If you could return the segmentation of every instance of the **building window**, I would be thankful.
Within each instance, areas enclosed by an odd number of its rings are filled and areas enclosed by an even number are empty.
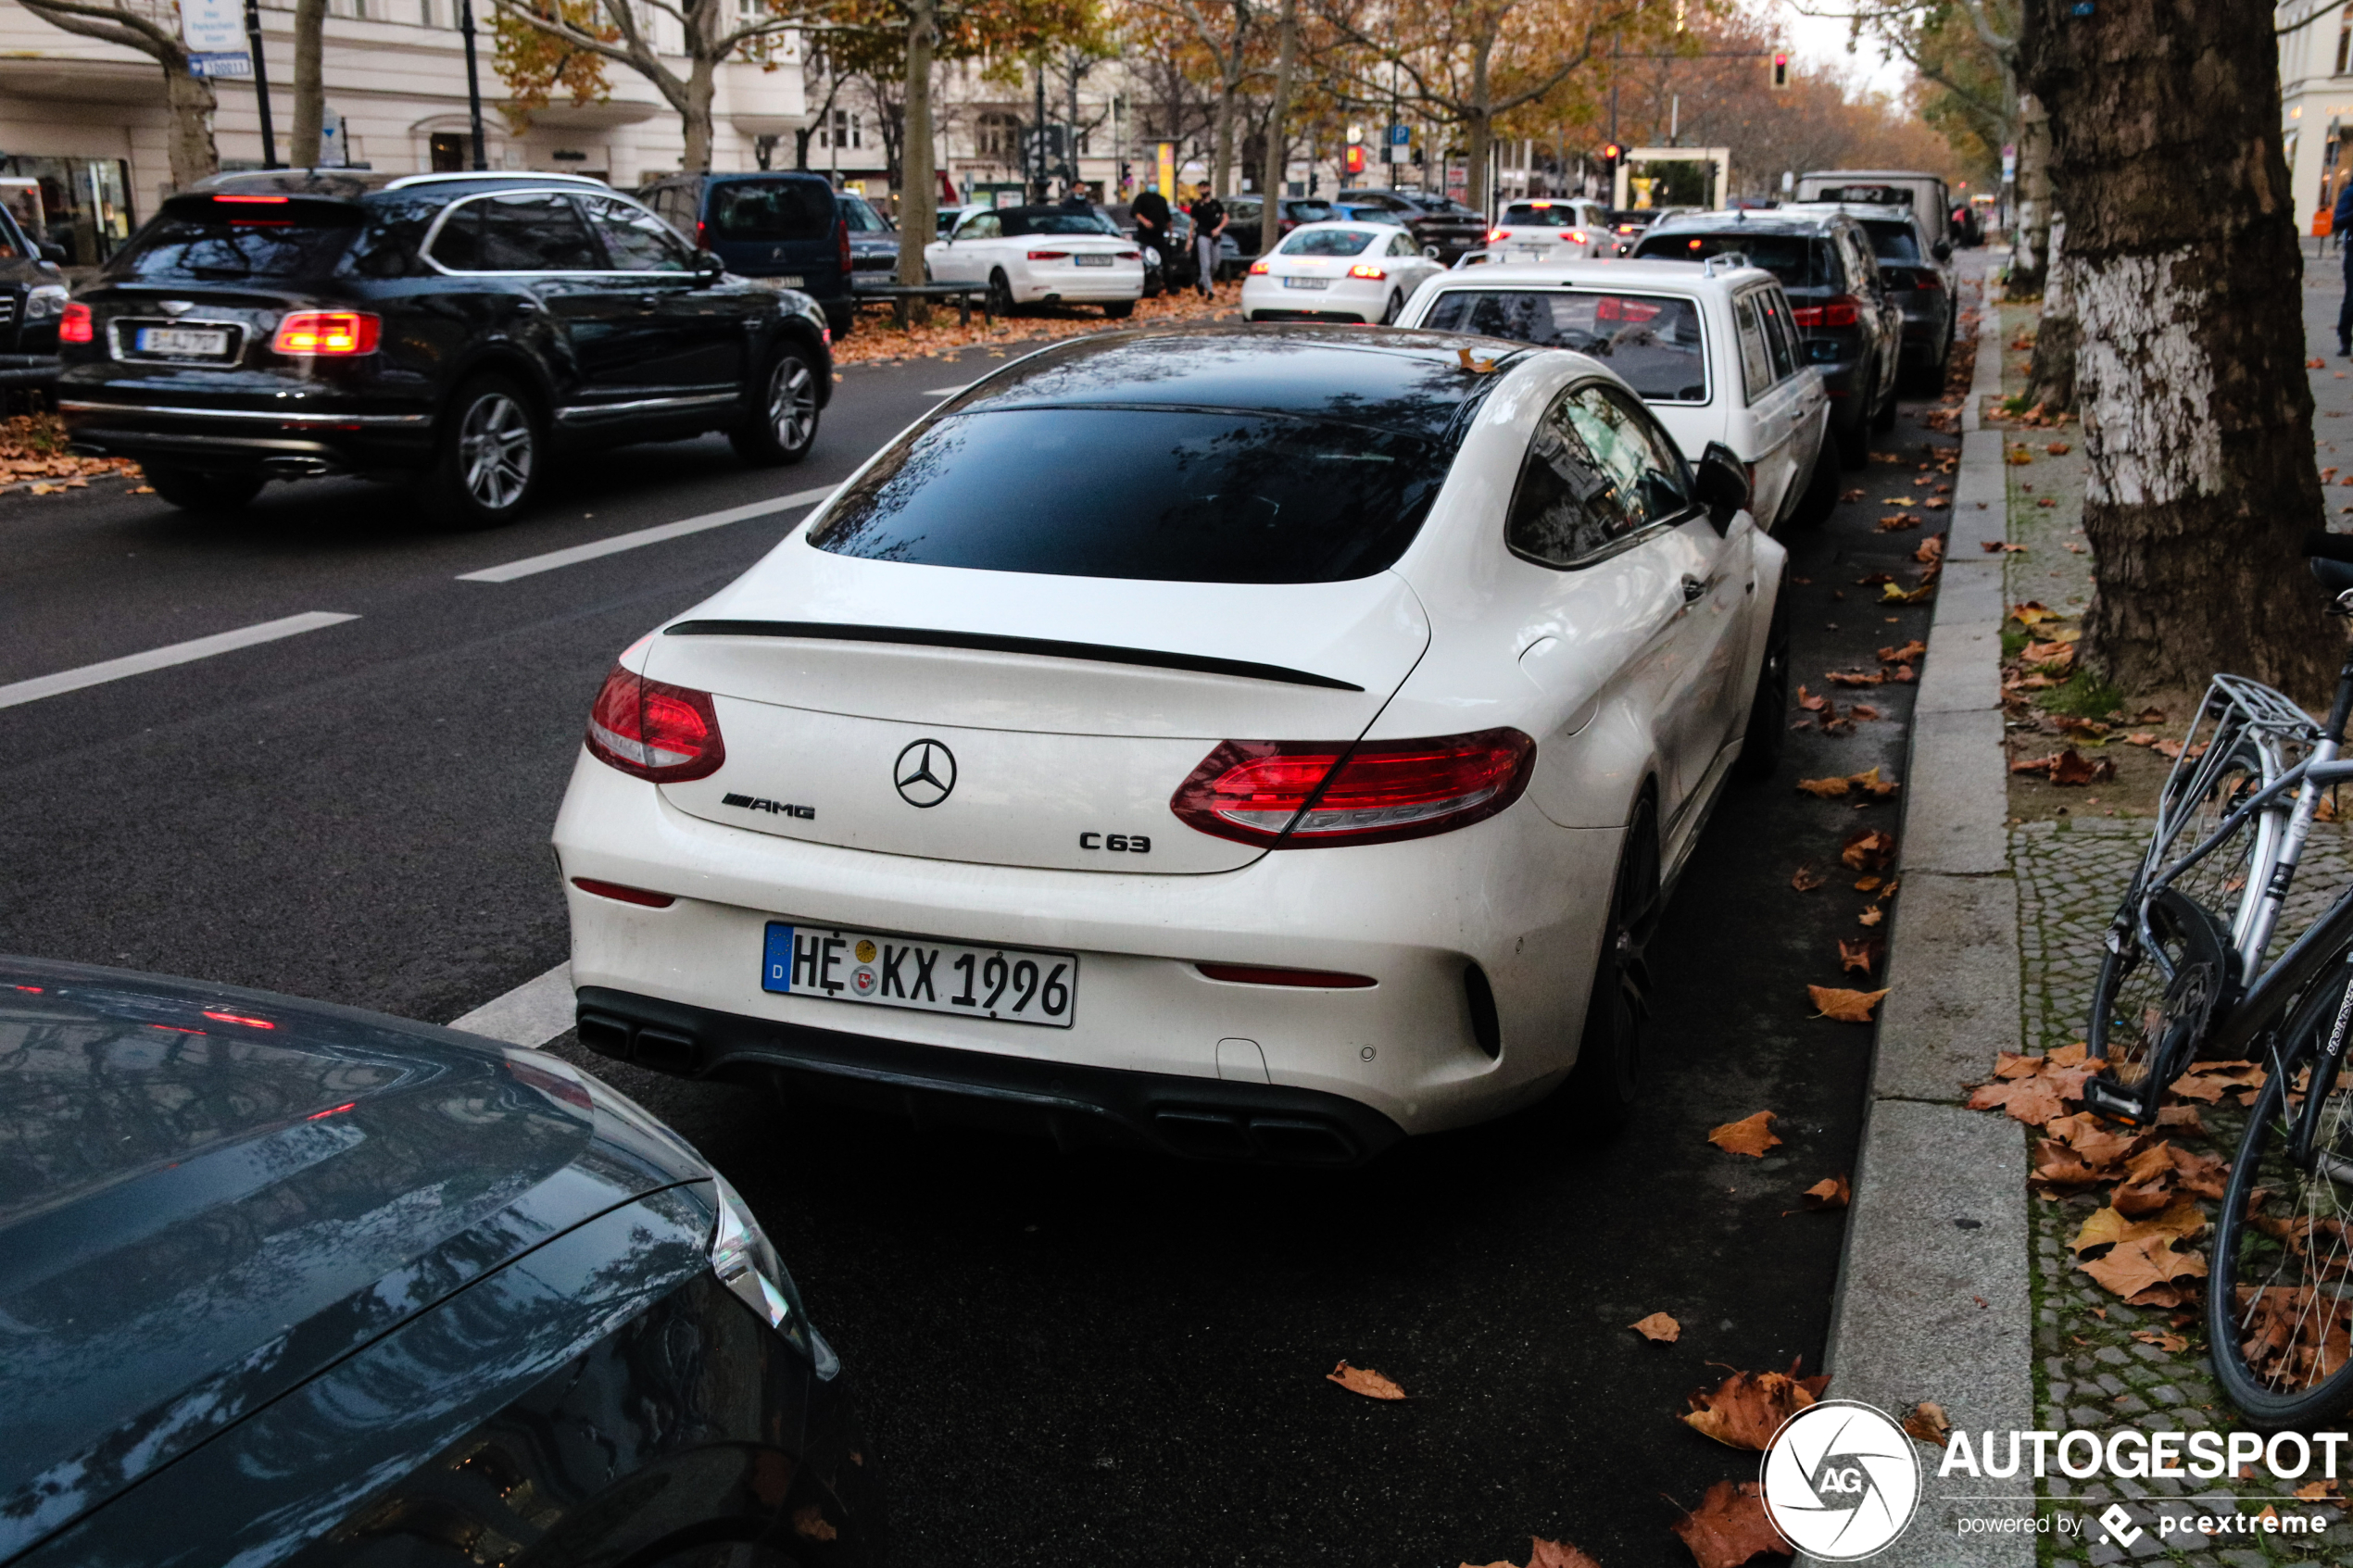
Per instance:
[[[817,145],[835,148],[860,148],[862,144],[862,117],[848,110],[837,109],[832,112],[830,127],[822,124],[817,133]]]
[[[2343,75],[2347,73],[2348,66],[2348,52],[2353,50],[2353,8],[2348,8],[2341,27],[2336,45],[2334,67],[2334,74]]]
[[[984,157],[999,159],[1010,157],[1018,142],[1018,121],[1011,115],[992,112],[981,114],[977,121],[975,141],[977,153]]]
[[[429,146],[430,167],[433,172],[458,172],[467,169],[470,151],[470,135],[459,132],[434,132],[430,135]]]

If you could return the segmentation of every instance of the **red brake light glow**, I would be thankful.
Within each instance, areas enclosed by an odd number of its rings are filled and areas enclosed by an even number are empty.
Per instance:
[[[1244,843],[1284,848],[1390,842],[1446,832],[1483,820],[1508,808],[1524,789],[1535,758],[1535,742],[1518,730],[1504,728],[1460,735],[1369,743],[1222,742],[1178,788],[1170,803],[1173,813],[1199,831]]]
[[[1801,327],[1851,327],[1857,324],[1860,301],[1852,295],[1838,295],[1818,306],[1793,307],[1791,313],[1793,323]]]
[[[1589,237],[1585,231],[1579,229],[1573,229],[1565,232],[1564,237],[1576,244],[1586,244]]]
[[[681,782],[706,777],[718,771],[724,761],[724,749],[712,698],[709,694],[649,680],[616,663],[593,705],[585,739],[588,750],[601,761],[633,776],[658,783]]]
[[[351,311],[295,311],[283,318],[271,344],[274,353],[290,356],[359,356],[375,352],[379,340],[381,319],[372,313]]]
[[[356,1108],[356,1102],[346,1102],[338,1106],[321,1110],[308,1115],[305,1120],[313,1122],[350,1111]]]
[[[1508,231],[1503,227],[1497,227],[1488,230],[1486,236],[1487,242],[1491,244],[1499,242],[1506,237]]]
[[[73,301],[66,306],[58,325],[58,338],[63,343],[88,344],[95,340],[93,317],[87,305]]]
[[[1384,270],[1376,264],[1368,263],[1359,263],[1351,267],[1348,275],[1353,278],[1376,281],[1384,280],[1387,275]]]
[[[202,1015],[217,1022],[232,1023],[262,1030],[271,1030],[275,1028],[274,1022],[261,1019],[218,1010],[205,1010]]]
[[[1271,270],[1270,263],[1265,257],[1252,262],[1248,270],[1250,274],[1254,276],[1270,274]]]
[[[210,198],[217,204],[259,205],[288,205],[291,198],[283,194],[219,194]]]
[[[1378,982],[1372,977],[1342,972],[1237,964],[1201,962],[1194,966],[1205,977],[1226,983],[1316,988],[1347,989],[1373,987]]]
[[[1049,261],[1068,259],[1070,253],[1055,250],[1035,250],[1026,253],[1029,261]]]
[[[668,908],[676,901],[673,896],[585,877],[571,878],[573,885],[597,896],[649,908]]]

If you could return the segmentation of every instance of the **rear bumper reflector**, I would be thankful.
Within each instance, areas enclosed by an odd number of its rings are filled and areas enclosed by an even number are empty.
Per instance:
[[[1296,987],[1342,989],[1365,988],[1378,985],[1373,977],[1337,972],[1209,962],[1200,962],[1194,967],[1207,978],[1227,983]]]
[[[573,885],[596,896],[649,908],[668,908],[675,902],[674,896],[585,877],[573,877]]]

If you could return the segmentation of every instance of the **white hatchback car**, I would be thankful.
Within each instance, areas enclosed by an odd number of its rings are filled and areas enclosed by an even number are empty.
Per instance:
[[[1608,209],[1599,202],[1584,198],[1532,198],[1506,204],[1496,225],[1486,233],[1484,250],[1468,253],[1457,262],[1458,268],[1477,257],[1487,262],[1541,262],[1615,257],[1620,251],[1610,223]]]
[[[935,282],[987,284],[991,309],[1000,316],[1023,304],[1096,304],[1114,319],[1130,316],[1145,284],[1141,249],[1108,219],[1096,212],[1051,206],[970,209],[949,235],[925,246],[925,271]]]
[[[1818,522],[1836,506],[1838,481],[1835,451],[1823,457],[1830,404],[1819,372],[1806,363],[1787,300],[1773,275],[1760,269],[1719,267],[1712,263],[1606,260],[1579,263],[1488,266],[1446,273],[1417,293],[1398,320],[1402,326],[1461,332],[1592,354],[1632,384],[1693,461],[1718,442],[1748,468],[1754,514],[1768,531],[1791,521]]]
[[[1393,322],[1420,282],[1445,270],[1441,263],[1424,256],[1409,232],[1398,227],[1359,221],[1326,221],[1302,225],[1285,237],[1274,253],[1252,261],[1245,275],[1240,304],[1246,321],[1347,320],[1378,323]]]
[[[1642,944],[1736,762],[1768,766],[1784,730],[1786,617],[1776,612],[1785,551],[1749,521],[1739,466],[1716,453],[1693,470],[1641,400],[1598,359],[1446,335],[1298,326],[1100,335],[1043,349],[952,397],[890,443],[750,571],[624,650],[599,695],[553,835],[570,905],[580,1039],[595,1051],[686,1075],[771,1082],[914,1113],[1027,1126],[1068,1143],[1106,1136],[1201,1156],[1347,1164],[1419,1133],[1491,1119],[1563,1086],[1603,1126],[1625,1115],[1639,1082]]]

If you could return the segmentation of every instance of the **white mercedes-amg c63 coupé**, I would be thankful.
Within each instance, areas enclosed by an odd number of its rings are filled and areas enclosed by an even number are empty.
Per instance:
[[[1734,771],[1770,770],[1785,723],[1784,549],[1753,524],[1740,464],[1712,447],[1694,467],[1630,388],[1592,358],[1469,336],[1295,325],[1113,334],[1049,347],[960,392],[892,441],[749,572],[624,650],[598,696],[554,835],[571,909],[580,1038],[594,1050],[675,1074],[752,1080],[903,1110],[1205,1157],[1339,1164],[1563,1094],[1600,1129],[1619,1122],[1640,1085],[1642,944],[1714,802]]]

